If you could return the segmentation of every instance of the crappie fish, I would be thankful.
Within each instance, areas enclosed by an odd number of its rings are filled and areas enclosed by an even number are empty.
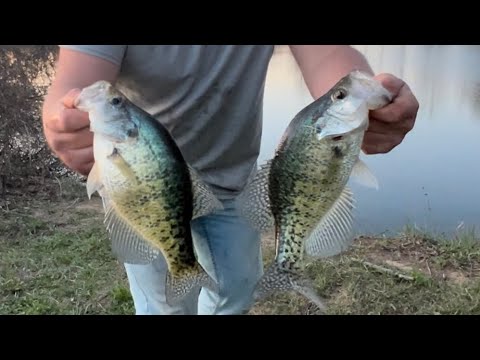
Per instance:
[[[105,221],[114,255],[122,262],[134,264],[147,264],[162,254],[168,265],[168,272],[166,282],[166,299],[169,304],[177,303],[189,292],[204,286],[214,291],[218,291],[216,282],[208,275],[197,261],[192,240],[190,224],[191,220],[223,207],[193,168],[186,162],[171,135],[157,120],[131,102],[119,91],[106,81],[99,81],[83,89],[77,98],[75,104],[78,109],[89,113],[90,129],[94,134],[94,153],[95,163],[88,177],[87,190],[89,198],[96,190],[101,195],[105,209]]]
[[[314,293],[312,285],[303,272],[308,257],[319,258],[337,255],[353,242],[352,229],[354,201],[352,192],[346,185],[352,174],[364,185],[378,187],[376,179],[359,157],[361,146],[368,123],[369,110],[383,107],[391,101],[391,94],[369,75],[359,71],[354,71],[344,77],[327,93],[306,107],[295,116],[287,128],[273,157],[252,176],[237,200],[241,211],[254,227],[263,232],[274,229],[276,242],[276,258],[259,281],[254,292],[254,299],[258,301],[274,292],[294,290],[303,295],[325,311],[324,302]]]

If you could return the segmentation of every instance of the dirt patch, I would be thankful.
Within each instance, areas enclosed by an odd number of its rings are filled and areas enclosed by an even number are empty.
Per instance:
[[[454,283],[461,285],[465,284],[468,280],[468,279],[463,273],[456,271],[450,271],[445,274],[446,279],[451,281]]]
[[[385,260],[385,264],[391,267],[393,267],[406,272],[411,272],[413,269],[413,267],[409,265],[399,262],[400,261]]]
[[[103,205],[101,200],[99,197],[95,197],[90,200],[88,200],[80,202],[76,205],[76,209],[81,210],[90,210],[94,212],[103,213]]]
[[[480,294],[480,243],[442,241],[417,234],[400,234],[396,237],[367,237],[361,236],[355,240],[350,250],[334,257],[317,261],[310,265],[309,275],[315,284],[317,293],[326,300],[329,314],[480,314],[480,307],[476,299]],[[252,314],[301,314],[320,315],[315,307],[296,293],[277,294],[271,299],[256,305]],[[265,262],[270,262],[274,256],[274,242],[272,236],[265,236],[263,241]]]
[[[124,269],[112,256],[103,221],[103,209],[100,197],[87,198],[83,186],[77,194],[62,184],[62,196],[11,197],[14,209],[0,213],[0,241],[3,250],[0,254],[0,314],[77,314],[132,314],[133,308]],[[390,238],[358,237],[350,250],[338,256],[318,261],[308,266],[308,273],[319,296],[324,299],[328,307],[328,314],[480,314],[480,245],[461,242],[442,243],[420,235],[402,234]],[[295,293],[280,293],[263,302],[255,304],[250,314],[288,314],[321,315],[318,309],[303,297]],[[263,258],[266,266],[273,260],[275,243],[273,233],[263,235]]]
[[[457,279],[458,282],[464,281],[471,277],[478,275],[478,271],[480,266],[480,255],[477,250],[468,251],[464,246],[455,246],[450,242],[438,242],[430,238],[418,235],[401,235],[396,238],[383,238],[361,237],[355,242],[354,251],[367,261],[378,264],[382,264],[406,273],[418,272],[424,275],[438,279]]]

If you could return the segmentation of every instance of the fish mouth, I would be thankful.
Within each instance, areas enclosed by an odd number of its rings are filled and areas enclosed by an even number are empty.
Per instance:
[[[332,133],[321,133],[317,134],[317,138],[318,140],[329,139],[335,142],[338,142],[344,139],[345,136],[363,131],[365,131],[364,130],[363,126],[362,128],[357,128],[339,133],[340,132]]]
[[[74,107],[79,110],[84,111],[85,111],[85,109],[83,105],[84,101],[83,99],[82,92],[80,92],[75,99],[73,103]]]
[[[350,122],[341,117],[336,114],[329,114],[329,123],[323,128],[316,126],[317,135],[317,139],[320,140],[327,138],[329,138],[334,141],[338,141],[342,140],[345,135],[364,131],[368,128],[369,122],[368,117],[359,121],[352,121]]]
[[[73,103],[74,107],[80,110],[88,112],[90,108],[92,103],[101,98],[109,95],[112,91],[112,85],[107,81],[102,80],[94,83],[86,87],[84,87],[76,98]]]
[[[373,77],[366,73],[362,71],[358,70],[353,70],[349,75],[352,80],[352,87],[354,91],[365,95],[363,95],[366,99],[366,103],[369,110],[375,110],[385,106],[391,102],[394,96],[379,82]]]
[[[85,112],[89,112],[90,108],[90,106],[89,106],[95,98],[95,95],[87,93],[84,88],[76,98],[73,103],[74,107],[80,110]]]
[[[74,101],[74,104],[76,108],[89,114],[90,126],[90,131],[102,137],[109,142],[117,143],[135,143],[138,139],[140,135],[138,125],[134,122],[127,106],[124,106],[126,99],[121,92],[116,90],[111,83],[101,80],[83,88]]]

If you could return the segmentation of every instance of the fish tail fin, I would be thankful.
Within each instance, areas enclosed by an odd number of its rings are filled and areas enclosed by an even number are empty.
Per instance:
[[[275,293],[294,291],[302,295],[317,306],[324,314],[327,309],[323,299],[319,296],[317,294],[311,281],[305,278],[301,277],[296,273],[284,270],[275,261],[266,271],[264,275],[260,278],[254,291],[253,297],[256,302],[260,301]]]
[[[193,291],[199,290],[203,287],[207,288],[212,291],[218,293],[218,285],[201,266],[197,266],[194,271],[188,273],[188,275],[174,276],[168,271],[166,278],[166,301],[168,305],[172,306],[180,302]]]

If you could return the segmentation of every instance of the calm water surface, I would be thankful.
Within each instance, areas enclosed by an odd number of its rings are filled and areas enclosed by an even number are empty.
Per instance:
[[[480,227],[480,163],[478,159],[480,152],[480,46],[382,46],[360,45],[355,47],[367,57],[375,72],[388,72],[405,79],[419,100],[420,108],[414,130],[408,134],[403,143],[388,154],[362,157],[379,180],[380,186],[378,190],[369,189],[351,182],[351,187],[355,191],[357,202],[356,231],[363,233],[380,233],[400,231],[407,223],[431,231],[451,233],[459,227]],[[296,113],[313,100],[304,84],[300,73],[288,49],[282,49],[273,56],[267,80],[265,99],[263,143],[259,161],[262,162],[273,155],[274,150],[285,128]]]

